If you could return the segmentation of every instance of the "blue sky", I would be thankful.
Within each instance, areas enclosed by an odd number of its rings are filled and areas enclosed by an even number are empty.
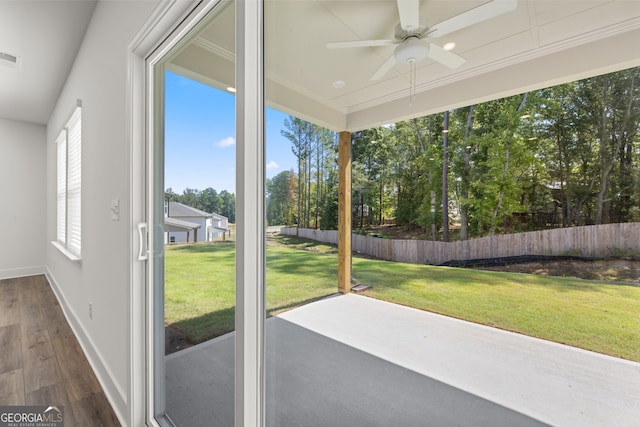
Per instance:
[[[165,186],[180,194],[188,187],[200,190],[211,187],[219,192],[225,190],[235,193],[235,97],[230,93],[216,89],[179,75],[167,71],[165,97],[166,106],[165,127]],[[266,122],[266,140],[267,144],[266,163],[266,175],[271,178],[284,170],[295,169],[297,164],[296,157],[292,154],[290,141],[283,137],[280,132],[287,115],[275,110],[267,109]]]

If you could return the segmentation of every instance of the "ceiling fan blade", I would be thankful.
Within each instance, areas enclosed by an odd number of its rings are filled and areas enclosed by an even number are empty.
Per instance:
[[[397,3],[400,21],[400,25],[402,29],[409,33],[417,30],[420,26],[419,21],[419,0],[397,0]]]
[[[458,55],[452,52],[446,50],[436,44],[430,43],[428,57],[433,60],[438,62],[446,66],[451,69],[455,69],[462,65],[466,60]]]
[[[354,41],[350,41],[334,42],[327,43],[326,47],[329,49],[356,48],[359,47],[364,47],[385,46],[397,44],[394,40],[358,40]]]
[[[494,0],[489,2],[439,23],[430,28],[429,37],[437,38],[475,24],[501,15],[515,9],[517,5],[517,0]]]
[[[380,80],[383,77],[391,70],[396,63],[397,63],[394,55],[391,55],[387,60],[375,73],[370,79],[372,81]]]

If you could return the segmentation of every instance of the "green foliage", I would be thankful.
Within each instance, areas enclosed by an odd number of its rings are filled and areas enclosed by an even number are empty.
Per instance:
[[[436,238],[445,221],[460,224],[460,237],[464,239],[500,232],[514,232],[599,223],[638,221],[640,216],[640,171],[638,146],[640,125],[640,67],[452,110],[449,115],[447,176],[443,177],[443,146],[444,114],[440,113],[362,131],[352,144],[352,216],[354,229],[366,229],[392,217],[396,223],[425,229],[432,238]],[[337,223],[337,168],[336,139],[334,133],[294,117],[285,119],[284,135],[291,141],[293,153],[298,157],[296,195],[290,196],[290,203],[297,205],[295,223],[305,227],[335,228]],[[443,180],[447,184],[448,218],[443,218]]]
[[[271,179],[267,179],[266,185],[267,197],[266,213],[267,223],[271,225],[286,225],[290,226],[295,224],[296,220],[297,183],[294,171],[283,171]]]
[[[280,132],[292,143],[292,152],[298,158],[297,177],[297,207],[296,224],[302,227],[312,227],[319,228],[321,224],[321,203],[325,202],[327,192],[331,192],[331,178],[332,172],[337,166],[336,159],[335,134],[329,130],[289,115],[284,122],[285,129]]]
[[[632,257],[636,256],[636,252],[632,249],[625,249],[617,247],[608,247],[607,249],[611,257],[618,258],[625,258]]]

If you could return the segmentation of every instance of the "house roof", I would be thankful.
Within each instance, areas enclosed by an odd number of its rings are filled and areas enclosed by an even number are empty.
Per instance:
[[[228,218],[219,214],[215,213],[213,213],[211,214],[213,218],[217,219],[221,219],[221,220],[223,219],[228,220]]]
[[[189,231],[200,228],[202,226],[199,224],[187,221],[181,220],[175,218],[165,217],[164,220],[164,226],[165,232],[176,232]]]
[[[178,202],[169,202],[169,217],[187,217],[208,218],[214,215],[203,211],[183,204]]]

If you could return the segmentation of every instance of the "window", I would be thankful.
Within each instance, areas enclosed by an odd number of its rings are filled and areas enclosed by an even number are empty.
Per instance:
[[[81,105],[79,100],[78,105],[56,140],[57,148],[57,229],[56,246],[72,259],[79,260],[81,256]]]

